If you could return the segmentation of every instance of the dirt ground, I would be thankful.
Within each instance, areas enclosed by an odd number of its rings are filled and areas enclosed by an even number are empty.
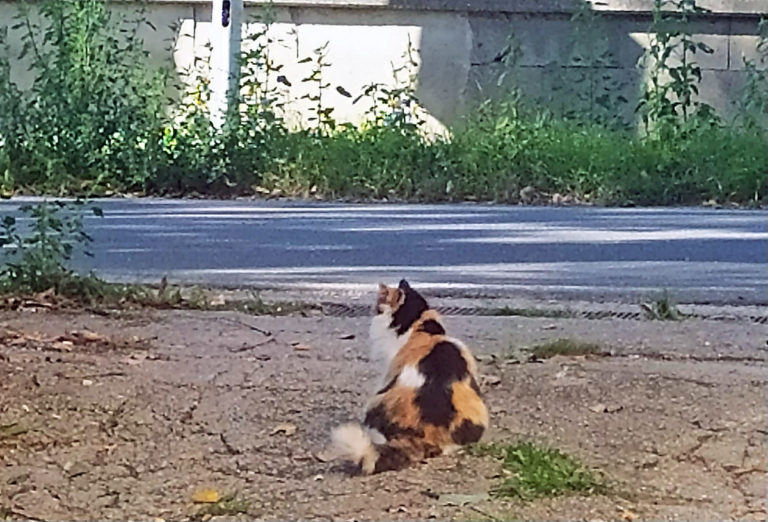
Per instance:
[[[366,318],[298,317],[253,317],[235,313],[141,310],[101,316],[80,312],[0,312],[0,409],[0,518],[63,519],[190,519],[206,508],[193,502],[195,491],[207,487],[232,496],[248,518],[403,519],[679,519],[766,519],[766,436],[767,326],[742,322],[593,320],[504,317],[447,317],[448,331],[467,340],[477,354],[493,421],[486,440],[530,440],[562,449],[601,471],[612,487],[607,495],[561,497],[530,502],[493,500],[480,497],[499,478],[500,465],[491,459],[462,455],[438,458],[407,470],[368,477],[349,477],[341,465],[323,461],[323,450],[333,425],[360,418],[363,405],[379,376],[367,359]],[[603,343],[613,354],[602,358],[556,358],[541,362],[525,362],[521,349],[534,343],[560,337]],[[104,335],[119,343],[103,342]]]

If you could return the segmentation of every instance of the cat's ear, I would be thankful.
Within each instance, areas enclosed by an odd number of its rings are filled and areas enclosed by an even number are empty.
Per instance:
[[[410,286],[408,282],[404,279],[402,279],[399,283],[399,288],[404,291],[408,291],[410,288]]]
[[[406,293],[403,289],[398,289],[397,292],[397,305],[400,306],[404,304],[406,297]]]
[[[387,303],[389,299],[389,287],[384,284],[379,284],[377,299],[377,303],[381,304],[383,303]]]

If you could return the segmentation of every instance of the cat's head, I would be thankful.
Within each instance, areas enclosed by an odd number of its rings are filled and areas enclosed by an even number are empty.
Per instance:
[[[377,298],[376,309],[377,315],[390,316],[389,327],[396,330],[398,336],[404,334],[411,326],[429,307],[425,299],[403,279],[397,287],[390,287],[384,284],[380,284]]]

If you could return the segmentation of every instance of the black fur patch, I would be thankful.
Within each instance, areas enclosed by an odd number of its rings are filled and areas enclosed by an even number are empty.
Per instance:
[[[456,411],[452,403],[452,389],[441,384],[426,382],[419,390],[414,400],[415,405],[419,408],[421,415],[421,419],[426,423],[447,428],[451,423],[456,413]]]
[[[388,382],[385,386],[376,393],[376,395],[382,394],[390,390],[395,384],[397,382],[398,376],[396,376]]]
[[[425,382],[419,390],[415,398],[415,405],[420,409],[422,421],[438,426],[449,427],[456,413],[452,400],[452,391],[451,386],[453,382],[462,380],[467,374],[467,364],[460,352],[459,348],[452,343],[444,341],[435,345],[428,355],[419,362],[418,369],[425,377]]]
[[[425,320],[419,328],[419,331],[428,333],[432,335],[440,335],[445,334],[445,330],[439,322],[433,319]]]
[[[403,469],[411,463],[411,457],[405,450],[388,446],[383,446],[379,448],[379,456],[375,465],[374,473]]]
[[[388,416],[384,406],[380,404],[368,410],[364,420],[364,425],[378,430],[387,440],[398,436],[419,437],[423,437],[423,430],[420,430],[401,426],[395,422],[392,422]]]
[[[426,378],[428,383],[431,381],[436,381],[449,386],[452,382],[462,380],[468,375],[467,364],[458,347],[450,341],[441,341],[434,346],[428,355],[421,360],[418,365],[418,369]]]
[[[402,335],[409,330],[412,325],[421,315],[425,311],[429,308],[425,299],[417,292],[411,288],[405,280],[400,282],[400,288],[404,293],[405,298],[403,304],[394,312],[390,327],[395,328],[398,336]]]
[[[484,431],[484,427],[473,423],[470,421],[465,419],[451,434],[453,441],[459,445],[463,445],[479,441]]]

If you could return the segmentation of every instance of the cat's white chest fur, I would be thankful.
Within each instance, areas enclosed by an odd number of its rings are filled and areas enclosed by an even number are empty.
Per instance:
[[[371,323],[369,332],[370,342],[371,359],[388,366],[397,353],[408,340],[410,332],[406,332],[402,335],[398,336],[395,329],[391,327],[392,316],[391,313],[380,313],[374,317]]]

